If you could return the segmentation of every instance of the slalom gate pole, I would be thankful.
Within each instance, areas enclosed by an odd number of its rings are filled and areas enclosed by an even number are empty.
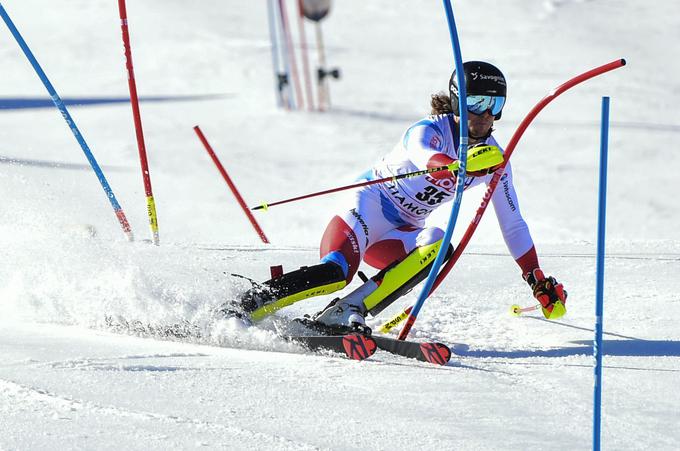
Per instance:
[[[258,235],[264,244],[269,244],[269,240],[248,208],[238,190],[205,137],[198,125],[193,128],[200,140],[230,189]]]
[[[289,25],[285,2],[284,0],[279,0],[281,18],[282,28],[288,51],[288,58],[290,61],[291,75],[295,88],[295,92],[298,100],[297,104],[301,107],[304,102],[303,96],[298,74],[294,47],[292,39],[292,36]]]
[[[595,359],[594,372],[594,400],[593,423],[593,451],[599,451],[601,447],[601,400],[602,378],[602,363],[603,309],[605,242],[606,202],[607,178],[608,132],[609,124],[609,97],[602,97],[600,161],[599,184],[599,199],[597,245],[596,295],[596,311],[595,334],[593,351]]]
[[[468,227],[449,260],[442,268],[431,290],[430,294],[436,290],[455,264],[465,249],[481,220],[508,162],[516,146],[526,129],[535,118],[547,105],[564,92],[585,81],[626,65],[625,59],[619,59],[583,73],[571,79],[554,89],[533,107],[520,124],[511,138],[505,150],[505,161],[499,170],[495,172],[485,192],[481,203]]]
[[[314,106],[311,82],[311,77],[309,65],[307,42],[306,37],[304,23],[304,15],[303,11],[302,0],[297,0],[298,12],[298,20],[300,39],[301,51],[301,55],[303,66],[303,73],[305,81],[307,104],[307,111],[314,111]]]
[[[12,34],[32,66],[48,92],[55,106],[60,112],[80,146],[97,177],[108,199],[125,234],[130,241],[133,241],[133,234],[129,223],[108,182],[90,149],[62,100],[49,80],[25,41],[0,2],[0,14]]]
[[[275,93],[278,108],[284,106],[282,89],[283,89],[279,75],[279,64],[277,39],[275,6],[274,2],[277,0],[267,0],[269,33],[271,44],[271,51],[274,80]]]
[[[467,112],[465,77],[459,40],[453,12],[450,0],[443,0],[452,44],[456,70],[456,75],[459,93],[460,129],[460,141],[458,151],[460,166],[457,176],[455,197],[447,227],[439,251],[428,276],[416,302],[413,306],[398,336],[399,340],[406,339],[425,301],[428,297],[447,252],[453,233],[456,224],[465,185],[468,143]]]
[[[137,143],[147,203],[147,209],[153,242],[155,245],[159,245],[159,231],[155,204],[151,182],[144,137],[133,65],[125,0],[118,0],[119,11],[121,23],[122,36],[126,61],[126,67],[128,75],[128,83]]]

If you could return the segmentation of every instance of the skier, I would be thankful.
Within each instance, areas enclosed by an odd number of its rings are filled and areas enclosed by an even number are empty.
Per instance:
[[[240,307],[254,320],[300,300],[337,291],[350,284],[362,261],[381,271],[370,279],[359,273],[365,283],[347,296],[335,299],[323,310],[312,317],[316,324],[326,326],[328,333],[339,333],[365,325],[366,314],[376,315],[396,299],[409,291],[426,277],[441,245],[444,232],[439,228],[426,226],[425,221],[434,209],[455,198],[456,172],[441,171],[417,178],[406,178],[364,187],[356,193],[355,205],[332,218],[321,239],[319,264],[299,269],[267,281],[245,293]],[[431,96],[431,115],[409,126],[394,149],[364,175],[367,180],[376,179],[450,164],[456,161],[459,142],[459,101],[455,70],[449,81],[449,95],[441,92]],[[494,193],[491,200],[508,249],[540,304],[546,318],[555,319],[564,315],[567,294],[562,284],[542,271],[528,227],[520,213],[518,199],[513,185],[511,167],[508,163],[500,180],[501,186]],[[500,70],[491,64],[479,61],[469,61],[463,65],[467,90],[468,125],[470,146],[488,145],[499,146],[492,134],[494,122],[500,119],[506,99],[506,80]],[[490,181],[499,164],[486,170],[466,173],[465,189]],[[449,246],[447,259],[454,250]]]

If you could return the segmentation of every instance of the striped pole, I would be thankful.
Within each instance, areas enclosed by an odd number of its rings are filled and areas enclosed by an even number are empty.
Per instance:
[[[468,142],[466,93],[465,77],[459,40],[453,12],[450,0],[443,0],[453,49],[459,93],[460,129],[460,141],[458,151],[460,165],[457,176],[455,197],[447,227],[439,251],[417,300],[407,318],[398,337],[401,341],[406,339],[416,319],[419,312],[429,295],[448,250],[456,223],[465,186]]]
[[[159,246],[159,233],[157,217],[148,164],[142,125],[138,98],[133,66],[125,0],[118,0],[119,11],[120,15],[122,36],[126,61],[126,67],[128,75],[128,82],[138,149],[147,203],[147,211],[154,244]]]
[[[595,335],[593,351],[595,359],[594,374],[594,405],[593,428],[593,451],[599,451],[601,444],[601,399],[602,377],[602,355],[603,315],[604,272],[605,242],[606,202],[607,176],[608,132],[609,122],[609,97],[602,97],[600,161],[599,184],[599,199],[597,245],[596,295],[596,312]]]
[[[47,90],[55,106],[60,112],[77,141],[96,175],[105,193],[124,232],[129,240],[133,242],[133,233],[125,215],[112,190],[95,158],[66,107],[54,88],[23,38],[0,2],[0,14],[12,34]]]
[[[194,130],[211,158],[235,197],[237,201],[249,220],[254,229],[264,244],[269,244],[269,240],[248,208],[238,190],[205,137],[198,125],[194,126]]]

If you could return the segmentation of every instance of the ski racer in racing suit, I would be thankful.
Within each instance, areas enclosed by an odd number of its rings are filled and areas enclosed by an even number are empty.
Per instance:
[[[410,290],[426,277],[441,245],[444,232],[440,228],[426,226],[425,221],[435,209],[454,199],[456,174],[449,171],[439,171],[425,176],[400,179],[364,187],[357,192],[353,207],[333,217],[323,234],[320,247],[321,264],[302,268],[267,281],[244,294],[241,308],[255,321],[281,308],[303,299],[328,294],[345,287],[353,279],[362,261],[380,270],[374,277],[367,279],[360,273],[365,283],[344,298],[335,300],[312,318],[320,324],[341,329],[363,324],[366,313],[376,315],[392,302]],[[454,70],[449,83],[450,95],[440,93],[432,96],[432,115],[415,123],[407,129],[394,149],[364,175],[364,180],[377,179],[450,164],[458,160],[459,130],[458,95]],[[512,178],[512,169],[509,163],[491,199],[501,231],[511,256],[515,259],[547,318],[557,318],[565,314],[566,290],[552,277],[545,276],[539,265],[537,254],[528,227],[521,214]],[[500,119],[506,96],[505,76],[494,66],[486,62],[472,61],[464,64],[467,91],[468,125],[470,146],[486,145],[500,147],[492,135],[494,121]],[[484,170],[466,173],[465,189],[490,182],[493,172],[500,164]],[[449,247],[447,258],[453,253]]]

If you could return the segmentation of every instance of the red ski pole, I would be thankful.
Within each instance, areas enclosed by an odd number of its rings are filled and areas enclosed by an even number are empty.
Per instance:
[[[128,83],[137,142],[147,203],[147,208],[154,245],[159,245],[159,231],[155,203],[153,195],[144,138],[141,120],[136,84],[133,67],[130,43],[125,0],[118,0],[119,11],[120,15],[122,35],[126,60],[126,67],[128,75]]]
[[[449,165],[438,167],[372,180],[339,187],[300,196],[267,204],[262,204],[252,208],[253,210],[268,209],[269,207],[295,201],[364,186],[388,182],[395,182],[401,179],[421,176],[441,171],[447,171],[456,172],[459,166],[459,161],[455,161]],[[503,162],[503,155],[497,146],[482,146],[474,149],[468,156],[467,161],[468,171],[474,171],[486,169],[498,165]]]
[[[244,212],[258,235],[265,244],[269,244],[269,241],[265,234],[248,208],[238,190],[221,163],[197,124],[194,129],[200,140],[227,184]]]

